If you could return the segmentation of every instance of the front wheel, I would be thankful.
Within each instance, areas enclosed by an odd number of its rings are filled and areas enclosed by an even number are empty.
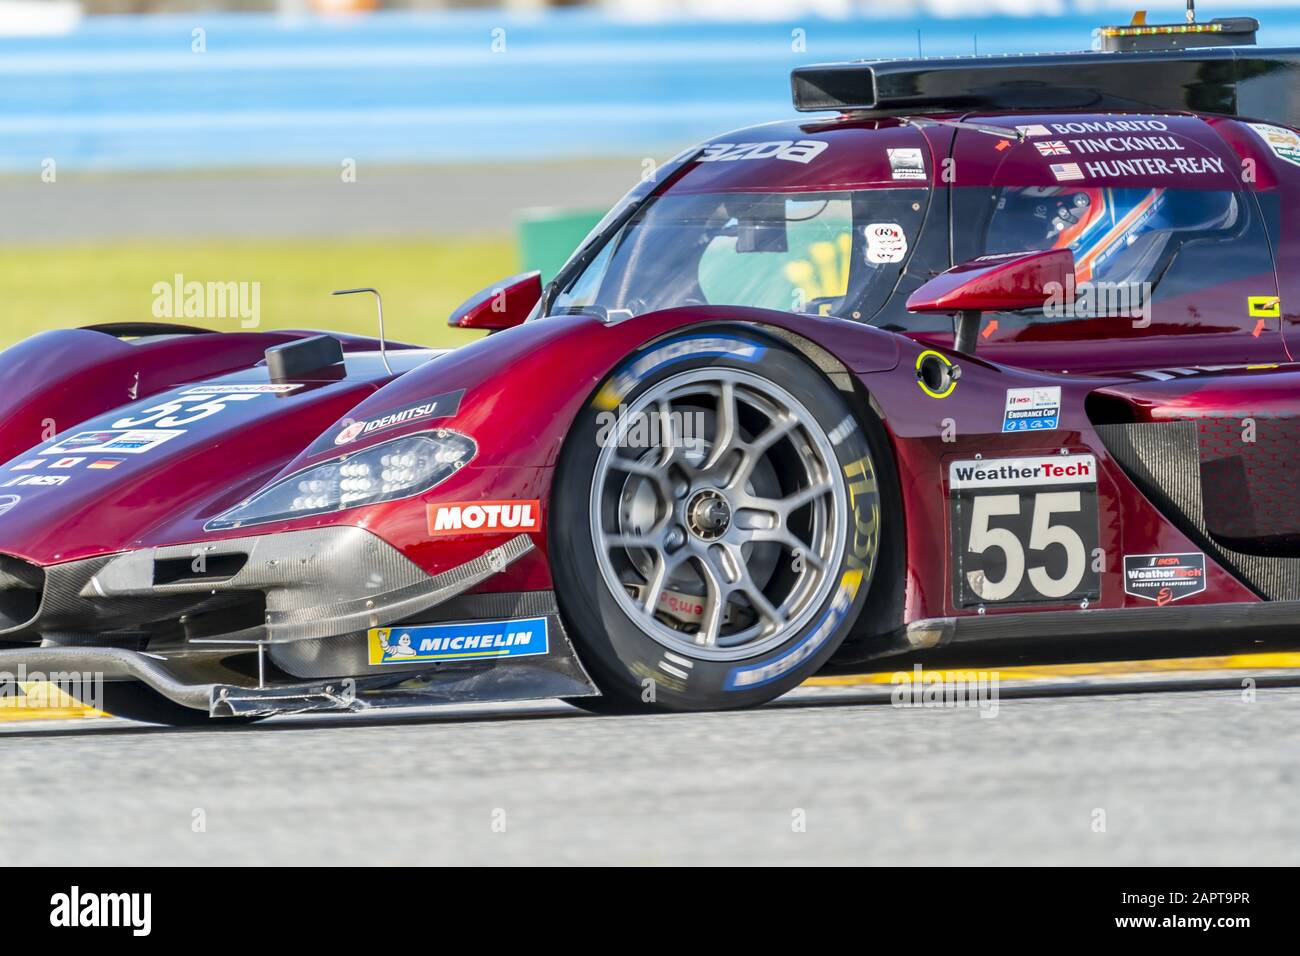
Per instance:
[[[840,394],[798,355],[757,335],[719,331],[674,337],[641,350],[614,374],[575,423],[556,476],[552,518],[553,564],[560,606],[603,698],[575,703],[598,712],[723,709],[756,705],[777,697],[819,669],[850,631],[869,590],[880,544],[880,510],[875,463],[863,432]]]

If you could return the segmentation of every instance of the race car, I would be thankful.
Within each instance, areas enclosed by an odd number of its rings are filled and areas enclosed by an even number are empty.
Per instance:
[[[453,351],[311,331],[219,332],[148,322],[45,332],[0,353],[0,670],[13,675],[101,674],[110,713],[167,723],[463,701],[562,698],[596,712],[725,709],[766,703],[821,670],[965,642],[1081,639],[1291,626],[1300,621],[1300,515],[1295,451],[1300,433],[1300,308],[1300,241],[1289,217],[1300,190],[1294,51],[1253,50],[1254,23],[1236,19],[1182,26],[1106,28],[1102,41],[1123,49],[1071,54],[857,62],[795,69],[794,105],[817,116],[736,131],[678,155],[617,205],[545,287],[536,272],[507,279],[466,301],[450,323],[490,333]]]

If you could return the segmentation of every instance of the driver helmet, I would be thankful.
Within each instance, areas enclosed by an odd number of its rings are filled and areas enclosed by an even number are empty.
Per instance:
[[[1015,187],[1004,190],[998,198],[988,232],[986,253],[1068,248],[1074,252],[1076,278],[1082,282],[1101,276],[1115,257],[1143,236],[1153,232],[1202,231],[1229,227],[1236,221],[1237,203],[1232,193],[1185,191],[1173,193],[1163,188],[1109,188],[1066,186]]]

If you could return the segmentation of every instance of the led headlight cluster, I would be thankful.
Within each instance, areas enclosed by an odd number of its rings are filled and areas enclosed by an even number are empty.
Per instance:
[[[336,511],[414,496],[435,487],[471,459],[477,448],[470,438],[442,429],[435,433],[423,433],[380,444],[308,469],[274,483],[241,504],[206,523],[205,530],[226,530]]]

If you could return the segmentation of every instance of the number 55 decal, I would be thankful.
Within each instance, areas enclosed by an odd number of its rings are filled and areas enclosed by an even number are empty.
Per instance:
[[[202,395],[181,395],[177,399],[144,409],[144,414],[137,418],[122,418],[112,424],[113,429],[132,429],[149,427],[168,429],[184,427],[224,411],[228,403],[258,399],[258,393],[223,394],[218,398]]]
[[[1098,542],[1095,460],[1089,454],[1025,459],[1003,459],[954,462],[950,467],[952,565],[954,570],[954,601],[960,608],[984,604],[1070,603],[1100,597],[1100,580],[1089,559]]]

